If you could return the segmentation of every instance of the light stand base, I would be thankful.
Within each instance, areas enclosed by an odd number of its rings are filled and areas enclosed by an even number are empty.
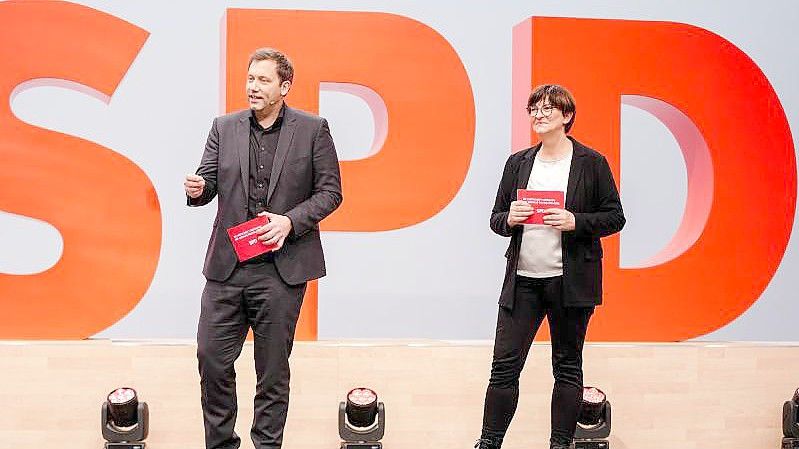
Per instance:
[[[340,448],[341,449],[382,449],[382,443],[378,442],[342,442]]]
[[[106,442],[104,448],[107,449],[145,449],[145,442],[132,442],[134,443],[126,442]]]
[[[787,438],[787,437],[782,439],[782,444],[781,448],[784,449],[799,449],[799,438]]]
[[[574,440],[574,449],[609,449],[609,442],[606,440],[602,440],[596,439],[598,440]]]

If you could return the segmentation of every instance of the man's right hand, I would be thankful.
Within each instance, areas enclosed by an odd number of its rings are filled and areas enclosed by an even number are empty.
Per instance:
[[[531,205],[525,201],[518,200],[511,203],[510,208],[508,215],[507,222],[510,227],[513,227],[525,221],[529,217],[533,214],[533,209]]]
[[[184,188],[186,193],[190,198],[195,199],[201,196],[204,190],[205,185],[205,181],[203,177],[198,175],[192,174],[187,174],[184,183]]]

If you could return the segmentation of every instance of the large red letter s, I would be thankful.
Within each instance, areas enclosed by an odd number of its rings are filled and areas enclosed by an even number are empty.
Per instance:
[[[157,195],[149,179],[134,163],[112,150],[82,139],[32,126],[22,122],[13,115],[8,100],[15,88],[26,81],[41,79],[64,80],[92,88],[108,101],[148,36],[147,32],[129,23],[90,8],[61,2],[2,2],[0,6],[0,59],[4,62],[0,75],[0,92],[6,100],[0,103],[0,157],[4,161],[0,166],[0,209],[49,222],[61,232],[64,242],[63,257],[50,269],[34,275],[0,274],[0,338],[86,338],[114,323],[134,307],[150,285],[158,260],[161,241],[161,217]]]

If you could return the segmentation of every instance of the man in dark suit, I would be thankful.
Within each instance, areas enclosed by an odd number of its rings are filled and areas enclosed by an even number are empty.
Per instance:
[[[234,431],[237,409],[234,363],[241,350],[249,328],[254,336],[254,355],[257,378],[254,415],[251,436],[256,449],[280,449],[288,408],[290,371],[288,361],[307,281],[326,275],[318,223],[340,206],[342,199],[338,160],[327,123],[324,119],[286,106],[284,99],[291,87],[294,69],[287,57],[274,49],[263,48],[255,51],[250,59],[246,88],[250,109],[218,117],[213,122],[199,168],[195,175],[188,175],[184,183],[188,206],[203,206],[218,195],[218,210],[207,251],[203,273],[208,280],[202,295],[198,334],[198,355],[206,445],[207,449],[234,449],[240,446],[240,439]],[[258,230],[258,240],[277,249],[239,263],[226,229],[263,214],[270,222]]]

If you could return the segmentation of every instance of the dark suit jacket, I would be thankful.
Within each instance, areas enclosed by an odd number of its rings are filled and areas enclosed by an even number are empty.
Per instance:
[[[337,208],[342,200],[339,166],[334,146],[326,120],[317,116],[286,107],[270,178],[266,201],[266,211],[290,217],[293,227],[282,248],[275,253],[275,263],[279,274],[286,283],[296,285],[326,275],[318,223]],[[214,120],[197,174],[207,180],[203,195],[195,199],[188,198],[188,206],[203,206],[218,195],[218,210],[209,243],[203,273],[209,280],[222,281],[228,278],[238,262],[226,229],[247,220],[247,203],[249,184],[249,162],[250,110],[244,110],[219,117]]]
[[[562,232],[563,280],[563,299],[566,306],[594,306],[602,303],[602,258],[603,254],[600,238],[620,231],[625,223],[618,192],[609,166],[604,156],[569,137],[573,144],[573,155],[567,185],[565,208],[575,215],[575,231]],[[512,238],[506,253],[507,262],[506,271],[499,302],[502,307],[513,308],[516,274],[523,229],[522,224],[512,228],[506,223],[511,201],[516,200],[516,189],[526,188],[536,155],[541,147],[540,143],[533,147],[513,154],[507,160],[490,219],[490,227],[496,234]]]

